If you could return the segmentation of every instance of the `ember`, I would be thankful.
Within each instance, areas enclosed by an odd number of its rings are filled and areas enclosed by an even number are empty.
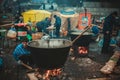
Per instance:
[[[78,54],[87,54],[88,52],[88,48],[83,46],[79,46],[81,47],[78,47]]]
[[[43,75],[43,79],[48,80],[50,80],[50,77],[59,76],[61,74],[62,70],[63,69],[55,69],[51,70],[47,70],[45,74]]]
[[[71,50],[70,48],[70,55],[72,56],[73,55],[74,56],[72,60],[75,60],[76,58],[83,57],[87,57],[89,49],[88,50],[88,46],[73,46]]]
[[[43,70],[39,71],[41,70],[36,71],[35,75],[33,75],[39,79],[47,80],[51,80],[51,78],[56,77],[57,78],[61,75],[62,71],[62,68],[58,68],[58,69],[49,70],[45,70],[41,71]]]

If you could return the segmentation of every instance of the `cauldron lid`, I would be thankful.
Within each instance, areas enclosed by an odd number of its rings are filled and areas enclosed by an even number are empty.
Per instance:
[[[26,44],[30,47],[37,48],[46,48],[44,49],[48,48],[50,49],[59,48],[63,48],[71,46],[71,44],[72,44],[70,40],[64,39],[51,39],[47,40],[34,40],[27,43],[29,44]]]

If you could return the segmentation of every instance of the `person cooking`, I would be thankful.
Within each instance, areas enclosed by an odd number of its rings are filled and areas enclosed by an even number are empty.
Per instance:
[[[54,25],[56,28],[56,37],[60,37],[60,32],[61,22],[61,18],[59,16],[55,15],[54,16],[55,20],[55,24]]]
[[[33,64],[33,63],[30,52],[28,49],[27,44],[27,39],[23,40],[22,42],[16,46],[13,52],[13,56],[17,62],[21,61],[26,64],[30,63],[28,64]]]

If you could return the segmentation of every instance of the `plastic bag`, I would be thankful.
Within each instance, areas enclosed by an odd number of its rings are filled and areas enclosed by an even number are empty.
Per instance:
[[[11,28],[12,29],[8,30],[7,35],[7,37],[12,38],[16,38],[17,34],[16,30]]]

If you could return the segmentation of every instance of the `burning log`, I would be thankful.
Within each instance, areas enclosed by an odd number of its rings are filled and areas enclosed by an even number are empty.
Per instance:
[[[105,74],[109,74],[112,73],[113,69],[114,71],[114,68],[116,65],[120,57],[120,51],[115,51],[113,55],[108,62],[107,62],[105,66],[100,69],[101,72]]]
[[[30,80],[40,80],[38,79],[42,80],[40,79],[45,80],[51,80],[51,78],[56,78],[54,77],[59,78],[60,76],[61,74],[62,76],[62,68],[57,68],[59,69],[47,70],[42,70],[44,71],[40,70],[40,69],[35,72],[29,73],[27,75]],[[58,79],[57,78],[57,80],[58,80]],[[61,80],[61,79],[60,78],[60,80]]]

